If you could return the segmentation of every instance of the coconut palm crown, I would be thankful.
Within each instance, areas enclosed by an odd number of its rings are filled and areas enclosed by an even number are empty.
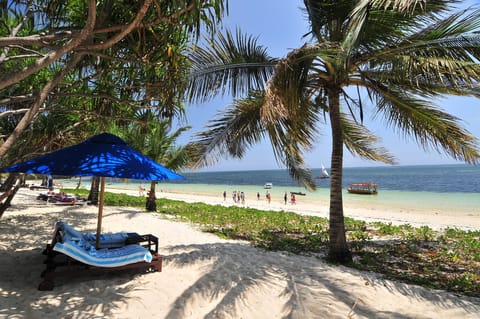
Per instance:
[[[327,1],[305,0],[305,11],[310,23],[309,41],[280,59],[270,58],[255,38],[244,36],[237,30],[236,37],[229,32],[208,44],[205,48],[195,47],[192,52],[193,69],[188,94],[192,101],[205,101],[218,94],[229,93],[236,98],[232,104],[213,119],[195,143],[198,149],[197,166],[210,165],[224,156],[242,157],[251,145],[268,138],[278,161],[288,169],[292,177],[308,189],[315,189],[314,179],[304,160],[304,155],[318,142],[319,126],[329,124],[332,136],[330,202],[330,236],[328,257],[333,261],[348,262],[351,258],[345,235],[342,192],[343,152],[345,148],[353,154],[371,160],[394,163],[395,159],[382,147],[378,145],[379,139],[363,125],[364,112],[370,111],[374,119],[379,120],[424,148],[443,152],[455,159],[475,164],[480,158],[478,140],[462,127],[459,119],[447,113],[434,103],[440,96],[453,95],[478,97],[480,72],[480,11],[476,8],[459,9],[454,7],[461,1],[377,0],[331,0]]]

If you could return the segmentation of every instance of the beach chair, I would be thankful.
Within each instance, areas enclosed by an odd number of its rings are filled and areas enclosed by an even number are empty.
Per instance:
[[[43,280],[37,288],[42,291],[54,289],[54,278],[62,276],[74,276],[115,271],[129,269],[141,269],[148,272],[161,271],[162,265],[162,259],[158,252],[158,238],[150,234],[142,235],[135,233],[101,234],[99,249],[95,248],[96,235],[88,233],[81,233],[62,221],[56,223],[52,241],[43,252],[47,256],[45,262],[46,268],[42,273]]]

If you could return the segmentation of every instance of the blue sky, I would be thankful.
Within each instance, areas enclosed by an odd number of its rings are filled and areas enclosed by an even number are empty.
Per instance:
[[[302,0],[230,0],[229,5],[230,16],[224,22],[232,31],[238,26],[245,33],[258,37],[257,43],[266,47],[270,55],[276,57],[283,57],[293,48],[301,46],[305,40],[301,38],[308,30],[308,24],[300,8],[304,8]],[[420,165],[461,163],[433,150],[425,151],[417,146],[414,140],[409,140],[386,126],[379,120],[374,121],[370,118],[371,112],[366,113],[365,125],[378,136],[382,138],[382,145],[390,151],[396,158],[399,165]],[[202,171],[220,171],[243,170],[272,169],[284,168],[275,160],[268,141],[251,148],[243,159],[225,159],[210,167],[202,169]],[[437,105],[441,107],[446,111],[460,118],[465,128],[480,139],[480,100],[471,98],[450,97],[439,101]],[[193,128],[177,141],[182,144],[187,142],[193,134],[202,130],[209,120],[213,118],[218,111],[229,105],[233,100],[229,97],[223,97],[200,105],[190,106],[187,110],[188,123]],[[318,168],[323,164],[328,168],[330,163],[331,140],[329,132],[329,126],[323,126],[317,145],[306,157],[307,164],[312,168]],[[345,151],[344,167],[379,166],[383,163],[364,160]],[[478,3],[478,1],[464,1],[468,5]]]

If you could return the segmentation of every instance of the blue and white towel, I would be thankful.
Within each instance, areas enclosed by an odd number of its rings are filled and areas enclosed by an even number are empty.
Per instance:
[[[64,254],[76,260],[89,265],[100,267],[117,267],[140,262],[151,262],[153,258],[149,250],[139,245],[135,244],[128,245],[117,248],[107,249],[101,249],[97,250],[94,246],[83,240],[69,239],[62,242],[64,243],[57,242],[53,248],[56,251]]]
[[[75,229],[66,223],[62,221],[58,221],[56,224],[57,229],[61,230],[61,235],[63,240],[67,240],[71,239],[76,240],[83,240],[89,243],[94,245],[96,242],[96,234],[88,233],[83,233]],[[100,235],[99,248],[107,248],[120,247],[125,245],[126,240],[129,236],[128,233],[122,232],[118,233],[106,233]]]

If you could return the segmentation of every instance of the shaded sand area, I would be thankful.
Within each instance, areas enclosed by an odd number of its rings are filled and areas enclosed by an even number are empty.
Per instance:
[[[44,258],[41,253],[51,236],[54,223],[61,219],[73,225],[76,229],[93,232],[96,227],[97,207],[83,206],[56,206],[35,200],[36,192],[22,189],[0,221],[0,318],[143,318],[392,318],[480,318],[480,299],[465,297],[441,291],[432,291],[416,286],[389,281],[373,273],[362,272],[340,266],[333,267],[314,257],[306,257],[280,252],[269,252],[257,249],[245,242],[220,239],[211,234],[201,232],[190,224],[171,221],[158,214],[142,213],[135,209],[118,207],[104,207],[103,232],[133,231],[158,236],[160,245],[159,250],[164,257],[163,272],[143,274],[129,271],[96,276],[57,279],[54,291],[37,291]]]

